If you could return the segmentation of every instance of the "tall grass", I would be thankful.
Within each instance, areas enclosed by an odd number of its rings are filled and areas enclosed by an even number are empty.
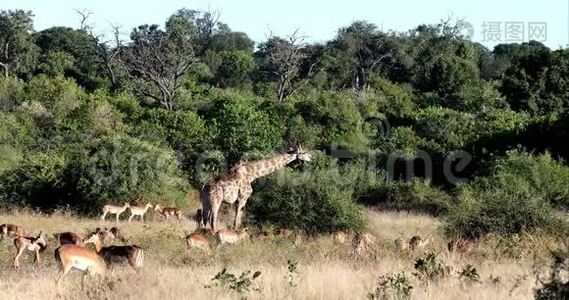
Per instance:
[[[385,213],[366,211],[368,230],[377,236],[377,242],[361,257],[354,256],[349,245],[338,244],[329,236],[323,235],[303,238],[301,243],[295,245],[293,240],[281,237],[269,238],[258,235],[233,246],[226,246],[216,249],[210,257],[197,250],[186,250],[183,238],[185,233],[193,230],[194,224],[187,219],[180,223],[154,220],[144,224],[137,222],[120,224],[129,242],[138,244],[146,249],[145,266],[138,275],[128,267],[118,267],[104,280],[89,278],[87,286],[81,290],[79,273],[74,272],[65,278],[60,293],[64,298],[153,299],[178,299],[182,296],[194,299],[232,299],[244,297],[251,299],[362,299],[375,289],[380,276],[399,273],[412,274],[414,270],[414,260],[424,253],[401,253],[394,246],[393,239],[401,237],[432,234],[437,238],[424,250],[436,253],[438,258],[451,268],[450,275],[444,280],[427,284],[410,275],[410,282],[413,286],[411,299],[530,299],[536,286],[535,274],[545,274],[547,265],[547,249],[556,247],[557,241],[549,236],[523,236],[507,241],[494,237],[481,241],[472,252],[462,255],[450,254],[445,251],[446,241],[440,233],[442,224],[436,219],[428,216],[400,213]],[[54,299],[58,296],[53,280],[55,273],[53,251],[56,246],[54,239],[49,235],[49,250],[43,253],[41,268],[31,269],[32,256],[28,253],[22,258],[22,270],[13,270],[10,265],[14,249],[10,241],[6,239],[0,242],[0,299]],[[16,223],[24,226],[30,233],[72,231],[82,234],[101,226],[112,226],[115,222],[81,218],[66,212],[49,215],[27,212],[0,213],[0,223]],[[222,286],[204,288],[212,283],[212,278],[223,268],[237,276],[246,271],[260,271],[261,275],[252,282],[250,290],[241,293]],[[480,275],[479,282],[466,285],[458,274],[468,264],[474,266]],[[288,260],[298,263],[295,273],[294,284],[290,284]]]

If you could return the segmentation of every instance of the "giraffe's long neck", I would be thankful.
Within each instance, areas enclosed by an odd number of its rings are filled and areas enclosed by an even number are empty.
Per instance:
[[[297,158],[295,154],[291,154],[285,153],[270,158],[248,163],[244,166],[245,170],[245,176],[250,182],[260,177],[262,177],[282,168],[293,161]]]

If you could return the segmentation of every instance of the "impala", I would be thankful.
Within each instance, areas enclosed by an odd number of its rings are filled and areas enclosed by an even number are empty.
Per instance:
[[[356,232],[352,241],[352,246],[356,254],[360,255],[367,251],[368,247],[376,241],[376,237],[370,233],[368,232]]]
[[[62,278],[72,269],[76,269],[84,272],[83,283],[87,274],[91,273],[92,274],[104,275],[106,271],[106,265],[102,258],[95,252],[81,246],[67,244],[61,246],[55,250],[55,258],[58,270],[55,280],[58,287]]]
[[[41,231],[38,236],[32,237],[16,236],[14,240],[14,245],[16,249],[16,253],[13,262],[14,268],[19,269],[20,267],[19,263],[19,259],[22,254],[26,249],[29,251],[34,252],[35,256],[34,257],[34,266],[39,266],[40,260],[40,253],[44,251],[47,247],[47,244],[43,236]]]
[[[20,226],[12,224],[3,224],[1,225],[0,226],[0,237],[4,237],[7,236],[11,238],[13,238],[17,236],[25,236],[26,234],[24,229]]]
[[[339,231],[335,231],[333,234],[334,239],[339,243],[342,244],[346,243],[348,237],[346,232],[341,230],[337,230]]]
[[[101,217],[101,220],[105,220],[106,215],[109,214],[114,214],[116,217],[116,222],[119,223],[119,216],[124,212],[130,207],[129,203],[124,202],[124,206],[107,205],[103,206],[103,210],[102,208],[103,213]]]
[[[72,245],[82,246],[83,244],[82,239],[78,234],[71,232],[65,232],[61,233],[55,233],[54,236],[59,242],[59,245],[74,244]]]
[[[240,233],[238,233],[234,231],[226,229],[219,230],[216,234],[217,239],[219,243],[218,246],[221,246],[225,244],[234,244],[238,242],[240,240],[245,238],[249,236],[248,230],[249,229],[246,228],[242,229]]]
[[[84,241],[85,244],[90,243],[94,244],[96,252],[105,262],[109,266],[115,264],[122,263],[127,261],[132,268],[137,271],[139,269],[143,267],[144,257],[144,251],[141,247],[136,245],[118,246],[114,246],[102,247],[102,234],[98,233],[93,233],[86,239]]]
[[[113,227],[108,231],[113,239],[116,238],[117,238],[123,242],[126,242],[126,239],[122,233],[122,231],[117,227]]]
[[[203,227],[195,230],[194,232],[206,237],[209,236],[213,238],[215,238],[216,235],[211,228],[207,228]]]
[[[448,251],[451,252],[466,253],[471,251],[473,247],[473,243],[469,240],[461,238],[455,238],[448,243],[447,246]]]
[[[367,249],[367,245],[366,240],[360,232],[356,232],[352,241],[352,247],[354,251],[357,255],[362,255]]]
[[[188,249],[195,248],[193,247],[198,248],[205,252],[208,255],[210,255],[212,251],[210,246],[208,240],[200,234],[196,232],[192,232],[194,233],[190,233],[186,238],[186,241]]]
[[[409,245],[409,243],[403,238],[398,238],[395,240],[395,244],[398,250],[403,251],[408,249]]]
[[[102,241],[103,242],[108,241],[106,240],[112,241],[117,238],[121,240],[122,242],[126,242],[126,240],[122,234],[121,230],[118,227],[114,226],[116,227],[111,227],[111,229],[107,229],[106,227],[102,229],[98,227],[90,234],[94,234],[96,233],[101,235]]]
[[[149,203],[142,207],[136,206],[129,206],[129,211],[130,209],[131,214],[128,219],[129,223],[135,216],[139,216],[141,221],[144,222],[144,216],[148,210],[148,209],[153,207],[154,206]]]
[[[294,231],[290,229],[285,228],[281,228],[279,231],[279,235],[283,237],[289,237],[293,235],[294,233]]]
[[[170,216],[175,217],[179,220],[183,219],[182,218],[182,213],[181,209],[177,208],[167,207],[163,207],[159,204],[157,205],[156,205],[154,210],[155,212],[159,212],[162,216],[164,216],[166,220],[168,220]]]
[[[432,236],[430,235],[425,239],[423,239],[419,236],[415,235],[417,236],[413,236],[409,241],[409,248],[412,252],[413,251],[419,250],[423,248],[433,240]]]

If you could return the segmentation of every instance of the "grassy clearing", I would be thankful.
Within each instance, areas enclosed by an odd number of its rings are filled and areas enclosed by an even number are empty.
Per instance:
[[[478,244],[472,252],[464,255],[452,255],[446,252],[446,241],[440,233],[440,222],[435,218],[410,214],[366,211],[369,231],[377,235],[377,242],[362,258],[353,255],[349,245],[336,244],[330,236],[304,237],[298,246],[292,240],[277,237],[273,239],[258,236],[234,246],[221,247],[208,257],[197,250],[186,251],[183,236],[195,226],[189,219],[179,223],[153,220],[145,224],[135,222],[131,224],[121,223],[121,227],[130,242],[143,246],[146,250],[144,270],[138,274],[126,267],[115,268],[104,282],[91,277],[89,286],[81,291],[79,274],[75,273],[65,279],[61,294],[64,298],[153,299],[175,299],[183,295],[194,298],[234,299],[244,296],[251,299],[362,299],[375,289],[380,276],[404,272],[413,287],[411,297],[415,299],[501,299],[505,298],[522,299],[532,298],[536,283],[536,275],[545,274],[548,261],[547,249],[555,249],[557,241],[549,236],[524,236],[507,240],[491,237]],[[33,235],[42,230],[49,234],[49,248],[42,255],[42,266],[36,270],[31,269],[32,256],[28,254],[22,258],[22,270],[13,270],[10,265],[14,249],[9,240],[0,241],[0,299],[54,299],[57,295],[53,280],[55,272],[53,252],[56,245],[51,233],[66,231],[73,231],[84,234],[98,226],[111,226],[115,222],[81,218],[67,213],[48,215],[25,212],[0,213],[0,222],[22,224]],[[410,238],[414,234],[435,236],[435,241],[424,251],[434,251],[451,272],[441,281],[421,281],[412,275],[414,271],[413,260],[423,254],[401,253],[394,247],[393,239],[400,237]],[[212,278],[223,268],[237,276],[247,270],[262,272],[251,284],[248,291],[237,292],[230,288],[221,286],[204,287],[213,284]],[[480,275],[479,282],[467,283],[457,275],[468,263],[474,266]],[[298,263],[296,271],[290,272],[287,267],[288,260]]]

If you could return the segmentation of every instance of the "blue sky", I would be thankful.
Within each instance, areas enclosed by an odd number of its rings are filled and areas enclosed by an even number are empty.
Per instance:
[[[277,34],[287,34],[298,28],[311,41],[323,41],[333,38],[338,28],[346,25],[355,20],[367,20],[376,24],[386,30],[390,29],[403,31],[423,23],[435,23],[449,15],[466,19],[471,24],[474,33],[472,39],[490,47],[506,39],[515,42],[528,39],[530,32],[552,48],[567,47],[569,40],[569,0],[533,1],[499,1],[495,0],[461,1],[442,0],[436,1],[414,1],[352,0],[348,1],[302,0],[273,1],[267,0],[196,0],[192,1],[170,0],[154,1],[88,0],[1,0],[0,9],[28,9],[35,13],[35,30],[41,30],[55,25],[75,27],[79,27],[79,18],[74,9],[87,9],[93,13],[89,23],[99,32],[109,31],[111,23],[121,24],[126,35],[136,25],[148,23],[163,24],[167,17],[180,8],[221,10],[221,20],[229,25],[233,30],[246,32],[251,38],[258,42],[264,40],[269,29]]]

